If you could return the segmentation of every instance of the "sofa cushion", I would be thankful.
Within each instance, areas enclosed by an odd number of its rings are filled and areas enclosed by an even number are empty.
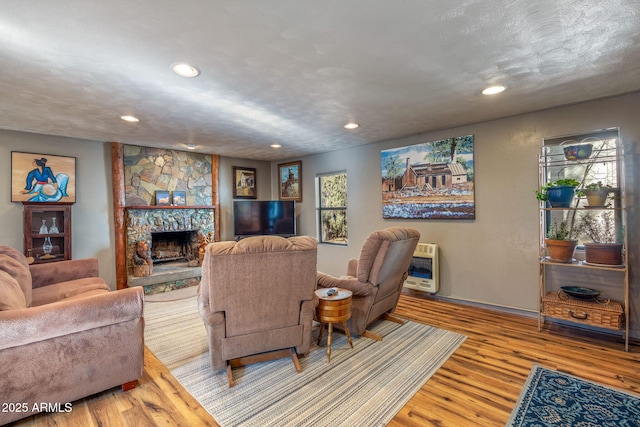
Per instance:
[[[16,279],[6,272],[0,270],[0,311],[11,310],[15,309],[26,308],[26,301],[22,290]]]
[[[98,277],[88,277],[45,286],[33,290],[33,306],[39,306],[55,302],[66,299],[70,299],[83,297],[100,293],[109,293],[110,289],[104,280]]]
[[[22,290],[27,307],[31,306],[32,300],[32,278],[26,258],[22,253],[8,246],[0,246],[0,270],[7,273],[16,280]]]

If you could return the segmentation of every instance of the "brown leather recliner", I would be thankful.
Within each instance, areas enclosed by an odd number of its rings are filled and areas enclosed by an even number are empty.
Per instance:
[[[75,400],[121,385],[125,389],[132,388],[142,375],[144,346],[143,291],[140,287],[111,292],[106,283],[98,275],[98,261],[94,258],[29,265],[24,254],[8,246],[0,246],[0,363],[2,367],[0,378],[0,402],[19,404],[10,411],[0,411],[0,425],[57,407],[69,410]]]
[[[296,354],[309,354],[314,310],[315,310],[314,294],[316,282],[317,256],[317,241],[308,235],[286,238],[275,236],[258,236],[244,239],[237,242],[217,242],[207,246],[202,267],[202,279],[198,294],[198,307],[208,333],[211,367],[215,370],[227,368],[228,384],[233,387],[232,367],[275,358],[291,356],[298,372],[302,371]]]
[[[412,257],[420,237],[419,232],[413,228],[403,227],[392,227],[387,229],[373,232],[369,235],[362,246],[359,259],[353,259],[349,261],[346,276],[335,277],[321,272],[317,274],[317,288],[328,288],[335,287],[347,289],[353,292],[352,307],[352,314],[348,324],[349,332],[379,340],[383,338],[367,330],[367,326],[381,318],[403,323],[391,315],[397,305]],[[340,328],[339,323],[334,326]]]

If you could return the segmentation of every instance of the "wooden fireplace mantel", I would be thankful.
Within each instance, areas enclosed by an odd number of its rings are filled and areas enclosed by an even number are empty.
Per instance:
[[[117,289],[123,289],[127,287],[126,244],[127,240],[125,222],[125,214],[128,209],[174,209],[213,208],[215,228],[214,235],[214,241],[220,241],[220,233],[219,168],[219,156],[215,155],[211,155],[212,173],[212,206],[125,206],[124,154],[124,147],[123,143],[111,142],[112,166],[112,173],[114,208],[115,257],[116,267],[116,283]]]
[[[124,208],[128,210],[139,209],[149,209],[147,210],[156,209],[215,209],[215,206],[202,205],[202,206],[198,205],[194,206],[175,206],[171,205],[163,206],[165,205],[160,206],[154,205],[143,205],[139,206],[125,206]]]

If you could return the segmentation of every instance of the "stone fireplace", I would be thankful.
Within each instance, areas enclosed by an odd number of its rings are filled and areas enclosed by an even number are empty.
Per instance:
[[[206,241],[220,241],[219,220],[220,216],[218,187],[219,183],[218,171],[219,157],[215,155],[130,145],[113,142],[111,146],[114,211],[114,229],[116,249],[116,287],[121,289],[131,286],[144,286],[146,293],[157,293],[185,286],[198,285],[201,268],[193,265],[199,261],[194,243],[206,236]],[[133,259],[135,244],[140,241],[146,243],[150,251],[160,251],[150,268],[144,269],[139,257],[134,276]],[[158,205],[158,192],[171,194],[177,190],[186,196],[186,205]],[[172,257],[176,251],[178,256]]]
[[[201,276],[198,252],[201,239],[214,233],[214,209],[210,207],[202,207],[150,206],[126,208],[126,234],[127,238],[126,255],[128,278],[128,286],[143,286],[147,294],[160,292],[198,284]],[[136,242],[143,241],[147,243],[153,263],[153,273],[147,276],[134,277],[134,257]]]

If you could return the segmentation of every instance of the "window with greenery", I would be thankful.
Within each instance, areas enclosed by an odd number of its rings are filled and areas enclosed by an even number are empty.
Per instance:
[[[318,202],[317,206],[319,230],[319,242],[324,243],[347,245],[348,241],[347,224],[347,177],[346,172],[335,172],[317,176]]]

